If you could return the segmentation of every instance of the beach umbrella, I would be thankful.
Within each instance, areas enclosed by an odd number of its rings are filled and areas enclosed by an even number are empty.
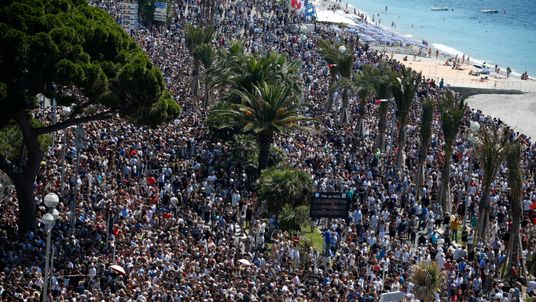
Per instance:
[[[246,266],[251,266],[253,265],[249,260],[245,259],[242,259],[238,260],[239,263]]]
[[[118,265],[112,265],[111,264],[110,269],[116,273],[120,274],[121,275],[126,275],[126,273],[123,267],[122,267]]]

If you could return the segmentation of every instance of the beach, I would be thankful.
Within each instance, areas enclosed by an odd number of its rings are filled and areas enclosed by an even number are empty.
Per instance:
[[[536,92],[536,82],[533,80],[522,80],[518,77],[511,76],[508,78],[502,73],[497,75],[493,72],[489,75],[478,75],[480,76],[468,75],[471,70],[474,72],[480,70],[471,64],[461,64],[459,69],[454,69],[450,66],[445,66],[446,56],[441,56],[436,60],[434,55],[432,58],[422,57],[417,56],[414,61],[413,55],[399,54],[395,53],[394,58],[400,61],[405,65],[421,73],[428,78],[435,79],[437,83],[443,78],[446,86],[464,87],[468,87],[488,89],[495,89],[518,90],[524,92]],[[390,49],[384,47],[385,51],[389,53]],[[407,56],[407,60],[403,59]]]
[[[536,137],[536,82],[532,78],[528,80],[521,80],[519,75],[512,74],[507,79],[504,68],[499,73],[495,73],[492,66],[487,65],[491,72],[487,75],[469,75],[470,71],[476,72],[481,70],[473,65],[482,62],[472,59],[461,64],[461,55],[459,67],[455,69],[445,64],[448,59],[456,57],[443,49],[433,48],[436,44],[432,44],[432,57],[423,57],[428,53],[428,49],[418,41],[412,40],[410,36],[402,36],[395,33],[390,29],[370,23],[370,19],[366,13],[355,7],[357,13],[367,17],[368,21],[364,21],[353,12],[355,8],[349,5],[348,13],[342,10],[329,10],[335,3],[328,1],[315,1],[320,22],[337,24],[345,30],[353,30],[360,34],[360,39],[370,43],[371,47],[401,62],[405,65],[421,73],[426,77],[433,79],[438,83],[443,78],[445,87],[454,87],[477,88],[499,92],[504,90],[520,91],[524,94],[486,94],[474,95],[468,98],[467,102],[469,107],[481,110],[484,114],[501,119],[517,131],[531,137]],[[440,52],[437,60],[435,56],[436,49]],[[393,43],[384,43],[387,41],[393,41]]]

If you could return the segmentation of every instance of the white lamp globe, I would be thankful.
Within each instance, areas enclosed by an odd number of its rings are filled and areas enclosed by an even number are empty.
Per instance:
[[[346,47],[343,45],[341,45],[338,49],[340,53],[345,53],[346,51]]]
[[[59,211],[57,209],[53,209],[51,213],[55,221],[56,220],[59,218]]]
[[[53,215],[49,213],[47,213],[43,215],[41,220],[43,224],[47,225],[45,226],[50,226],[54,225],[55,220],[54,219]]]
[[[49,193],[45,196],[44,201],[45,205],[49,208],[50,208],[54,209],[59,203],[59,197],[54,193]]]

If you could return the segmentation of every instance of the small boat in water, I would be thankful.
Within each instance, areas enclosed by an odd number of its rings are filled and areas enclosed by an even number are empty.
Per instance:
[[[497,9],[482,9],[481,11],[482,13],[491,14],[498,14],[500,11]]]
[[[433,5],[435,6],[430,9],[433,11],[449,11],[449,8],[445,6],[441,6]]]

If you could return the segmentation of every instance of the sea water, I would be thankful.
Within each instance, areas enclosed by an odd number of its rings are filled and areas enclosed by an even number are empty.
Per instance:
[[[411,35],[415,39],[428,41],[431,46],[445,53],[470,56],[472,61],[479,62],[485,61],[492,66],[496,64],[505,68],[509,65],[516,74],[528,71],[530,77],[536,76],[536,0],[394,0],[347,0],[349,4],[366,13],[370,22],[373,14],[375,23],[381,22],[381,25],[405,36]],[[486,14],[481,12],[482,9],[497,9],[501,12],[497,14]],[[431,11],[434,5],[448,7],[450,11]]]

